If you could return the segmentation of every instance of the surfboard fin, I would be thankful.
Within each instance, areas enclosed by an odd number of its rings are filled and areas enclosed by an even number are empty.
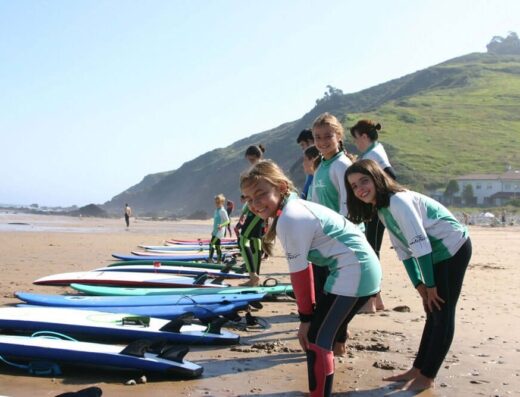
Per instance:
[[[158,355],[158,357],[171,361],[182,363],[185,356],[188,353],[189,349],[187,346],[171,346],[164,348]]]
[[[203,285],[206,281],[208,277],[208,275],[207,273],[203,273],[201,274],[195,278],[193,284],[196,285]]]
[[[229,320],[223,317],[219,317],[209,323],[207,327],[205,332],[212,334],[220,334],[222,326]]]
[[[177,318],[173,320],[172,320],[159,329],[161,331],[176,333],[180,333],[182,326],[186,325],[186,322],[181,318]]]

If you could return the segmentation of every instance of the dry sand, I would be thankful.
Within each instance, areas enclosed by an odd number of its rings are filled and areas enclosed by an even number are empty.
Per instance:
[[[95,385],[103,389],[103,396],[262,396],[266,397],[303,396],[307,388],[306,363],[295,336],[298,325],[295,303],[288,298],[280,302],[267,302],[262,310],[254,313],[272,324],[268,330],[237,330],[242,338],[240,345],[233,347],[192,347],[186,358],[205,367],[203,376],[195,380],[152,380],[145,384],[125,386],[129,374],[102,370],[65,371],[63,375],[55,377],[36,377],[0,363],[0,394],[14,397],[29,396],[51,396]],[[436,381],[436,389],[418,394],[424,396],[520,396],[520,310],[520,228],[470,227],[474,252],[459,304],[456,335],[450,351]],[[67,288],[35,286],[31,282],[41,276],[57,273],[93,269],[111,262],[111,252],[129,253],[139,244],[161,244],[167,237],[189,238],[209,235],[210,222],[171,222],[133,221],[129,230],[125,230],[123,220],[87,219],[0,213],[0,305],[10,305],[18,302],[13,296],[14,291],[32,291],[50,293],[64,293]],[[336,360],[336,374],[334,382],[334,396],[368,397],[385,395],[393,389],[380,379],[392,373],[391,368],[408,368],[414,357],[423,325],[424,317],[418,296],[409,282],[404,269],[391,249],[385,234],[382,252],[382,262],[384,271],[383,294],[387,310],[373,314],[358,315],[352,322],[348,357]],[[262,265],[264,274],[288,283],[287,268],[281,250],[278,246],[276,254]],[[392,309],[403,304],[410,308],[410,312],[400,312]]]

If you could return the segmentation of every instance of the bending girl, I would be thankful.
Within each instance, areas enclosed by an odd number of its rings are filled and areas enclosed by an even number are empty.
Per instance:
[[[298,332],[298,339],[307,356],[310,396],[331,396],[334,370],[334,356],[332,351],[336,335],[341,327],[345,328],[368,298],[378,292],[380,287],[381,271],[379,261],[360,229],[351,223],[338,213],[324,206],[298,198],[293,184],[275,163],[268,161],[261,161],[241,176],[240,187],[251,211],[263,219],[273,218],[273,222],[264,238],[271,243],[277,234],[287,255],[291,280],[296,298],[301,323]],[[325,292],[319,295],[316,303],[313,285],[313,271],[309,261],[320,267],[326,267],[330,270],[324,286]]]
[[[421,297],[427,317],[418,352],[411,369],[401,374],[384,379],[390,381],[406,381],[403,390],[422,390],[433,386],[435,378],[449,349],[454,335],[456,306],[460,293],[466,269],[469,263],[472,251],[471,242],[466,229],[444,206],[432,199],[419,193],[407,190],[398,184],[373,160],[359,160],[346,171],[345,182],[348,192],[349,219],[355,222],[370,220],[376,213],[388,230],[392,244],[400,260],[402,260],[412,283]]]

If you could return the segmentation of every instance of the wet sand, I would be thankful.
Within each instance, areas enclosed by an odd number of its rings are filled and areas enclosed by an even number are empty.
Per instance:
[[[306,362],[295,337],[298,324],[295,303],[288,297],[276,302],[266,302],[263,309],[254,313],[271,324],[269,329],[234,330],[241,335],[241,345],[218,347],[194,346],[185,358],[205,367],[202,378],[191,380],[148,379],[148,383],[129,386],[124,384],[133,374],[95,369],[65,369],[64,374],[56,377],[37,377],[0,363],[0,396],[51,396],[92,386],[101,387],[104,396],[262,396],[266,397],[303,396],[307,389]],[[520,228],[470,227],[473,244],[473,256],[459,303],[456,335],[450,351],[436,381],[435,389],[416,394],[422,396],[507,396],[520,395],[520,264]],[[183,238],[206,237],[211,231],[210,221],[133,221],[126,231],[123,219],[77,218],[0,213],[0,305],[12,305],[19,302],[13,295],[16,290],[49,293],[63,293],[72,290],[62,287],[35,286],[31,282],[39,277],[56,273],[94,269],[112,262],[112,252],[128,253],[139,244],[159,245],[167,238]],[[384,271],[383,296],[387,310],[378,313],[358,315],[351,324],[348,357],[336,359],[336,373],[334,381],[334,396],[369,397],[391,393],[393,385],[380,380],[391,373],[409,367],[416,351],[424,322],[421,303],[385,235],[381,257]],[[278,245],[275,254],[262,264],[263,277],[274,277],[288,283],[287,266]],[[400,306],[407,306],[410,311],[395,311]]]

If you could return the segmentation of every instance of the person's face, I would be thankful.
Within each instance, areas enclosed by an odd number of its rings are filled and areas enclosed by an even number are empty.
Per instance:
[[[363,152],[369,147],[371,143],[370,139],[367,134],[361,134],[357,131],[354,131],[353,139],[354,143],[358,150],[358,151]]]
[[[315,144],[314,143],[312,140],[303,140],[299,142],[300,148],[301,146],[302,151],[304,151],[309,147]]]
[[[303,166],[304,172],[308,175],[313,175],[315,170],[314,167],[314,159],[310,159],[306,156],[304,154],[303,161]]]
[[[282,199],[282,195],[280,189],[272,185],[264,180],[260,180],[258,183],[242,188],[242,192],[249,208],[254,214],[265,220],[270,217],[274,217],[280,205]]]
[[[339,152],[339,147],[340,138],[330,127],[326,126],[322,126],[313,128],[314,143],[316,147],[321,153],[326,160],[332,158],[335,154]]]
[[[247,155],[245,156],[248,162],[252,165],[253,165],[260,161],[260,158],[253,155]]]
[[[354,193],[355,197],[364,202],[368,204],[376,205],[376,192],[375,185],[372,178],[367,175],[359,173],[353,173],[348,176],[348,181]]]
[[[220,208],[223,204],[219,199],[215,199],[215,204],[216,208]]]

